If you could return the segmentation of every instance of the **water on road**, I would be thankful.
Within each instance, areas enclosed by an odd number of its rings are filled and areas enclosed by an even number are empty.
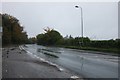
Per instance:
[[[64,68],[65,69],[67,69],[73,72],[86,78],[118,78],[118,57],[116,56],[104,55],[100,54],[96,54],[96,52],[90,52],[82,50],[70,49],[64,48],[52,47],[48,47],[36,45],[35,44],[33,45],[28,45],[24,46],[25,49],[38,57],[42,58],[46,60],[56,64]],[[59,57],[60,58],[56,58],[56,57],[44,54],[44,53],[48,53]]]

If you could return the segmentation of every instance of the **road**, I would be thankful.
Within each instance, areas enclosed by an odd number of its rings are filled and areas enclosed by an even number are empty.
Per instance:
[[[11,78],[15,78],[15,79],[16,80],[16,78],[34,78],[38,78],[37,80],[41,80],[39,78],[75,78],[75,77],[80,78],[77,80],[82,80],[80,76],[76,75],[73,73],[67,70],[63,71],[56,66],[51,64],[46,63],[48,62],[42,61],[43,60],[45,59],[42,59],[40,62],[40,60],[34,57],[30,56],[25,52],[27,51],[22,50],[18,47],[10,47],[8,48],[3,48],[2,51],[2,67],[3,67],[1,71],[2,71],[2,78]],[[11,79],[13,80],[14,80],[14,79]]]
[[[72,49],[63,48],[53,47],[49,47],[34,45],[27,45],[23,48],[26,48],[24,49],[34,54],[31,55],[36,55],[38,57],[44,58],[46,60],[54,63],[60,66],[65,69],[67,69],[75,73],[84,77],[85,78],[118,78],[118,58],[117,56],[105,55],[100,54],[100,52],[88,51]],[[41,51],[38,50],[42,50],[51,54],[53,54],[59,57],[60,58],[55,58],[51,56],[43,54]]]

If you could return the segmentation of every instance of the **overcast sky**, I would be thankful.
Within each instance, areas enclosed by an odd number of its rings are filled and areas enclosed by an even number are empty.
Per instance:
[[[32,2],[10,2],[5,2],[3,3],[2,4],[2,13],[7,13],[19,19],[21,24],[25,27],[24,28],[30,38],[31,37],[36,36],[36,35],[44,32],[43,29],[43,28],[48,27],[52,28],[60,32],[63,36],[68,35],[72,35],[73,37],[80,36],[81,36],[81,22],[80,24],[81,18],[80,20],[81,15],[80,12],[82,11],[79,9],[77,9],[73,6],[77,5],[81,6],[83,10],[84,28],[84,36],[86,36],[92,39],[107,39],[118,38],[118,7],[117,2],[82,2],[78,3],[78,2],[73,3],[67,2],[45,2],[36,2],[38,3]]]

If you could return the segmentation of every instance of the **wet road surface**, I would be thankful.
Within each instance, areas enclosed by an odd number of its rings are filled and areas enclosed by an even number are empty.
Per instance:
[[[26,53],[26,51],[22,50],[18,47],[11,47],[9,48],[4,48],[2,51],[2,55],[3,53],[2,58],[2,75],[3,73],[2,77],[5,78],[70,78],[76,76],[76,75],[66,70],[64,71],[60,71],[59,68],[58,68],[55,66],[49,64],[38,59],[28,55],[30,53]],[[81,79],[77,79],[80,80],[81,80]],[[80,76],[78,77],[80,78]]]
[[[79,75],[81,75],[86,78],[118,78],[118,58],[117,56],[105,55],[100,54],[100,52],[93,52],[81,50],[71,49],[63,48],[53,47],[49,47],[34,45],[28,45],[24,46],[25,50],[29,51],[34,54],[31,55],[35,55],[49,61],[61,66],[62,67],[68,69],[73,72]],[[59,57],[60,58],[56,58],[48,55],[46,55],[42,53],[47,53],[55,55]]]

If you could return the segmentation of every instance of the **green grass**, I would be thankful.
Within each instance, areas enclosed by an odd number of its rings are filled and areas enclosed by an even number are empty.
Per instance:
[[[47,49],[42,49],[42,50],[55,53],[62,53],[60,52],[54,51]]]
[[[117,57],[120,51],[118,48],[99,48],[91,47],[87,47],[73,46],[68,46],[58,45],[54,46],[56,47],[60,47],[65,48],[76,49],[90,51],[94,51],[105,52],[111,55],[117,55]],[[42,49],[42,50],[50,52],[57,53],[55,52],[50,50]],[[60,51],[60,53],[61,53],[61,52]]]
[[[59,57],[53,54],[51,54],[46,52],[42,52],[45,54],[56,58],[60,58]]]
[[[113,53],[118,54],[118,51],[120,51],[116,48],[100,48],[88,47],[84,47],[72,46],[65,46],[65,48],[77,49],[84,50],[96,51],[105,52]]]

